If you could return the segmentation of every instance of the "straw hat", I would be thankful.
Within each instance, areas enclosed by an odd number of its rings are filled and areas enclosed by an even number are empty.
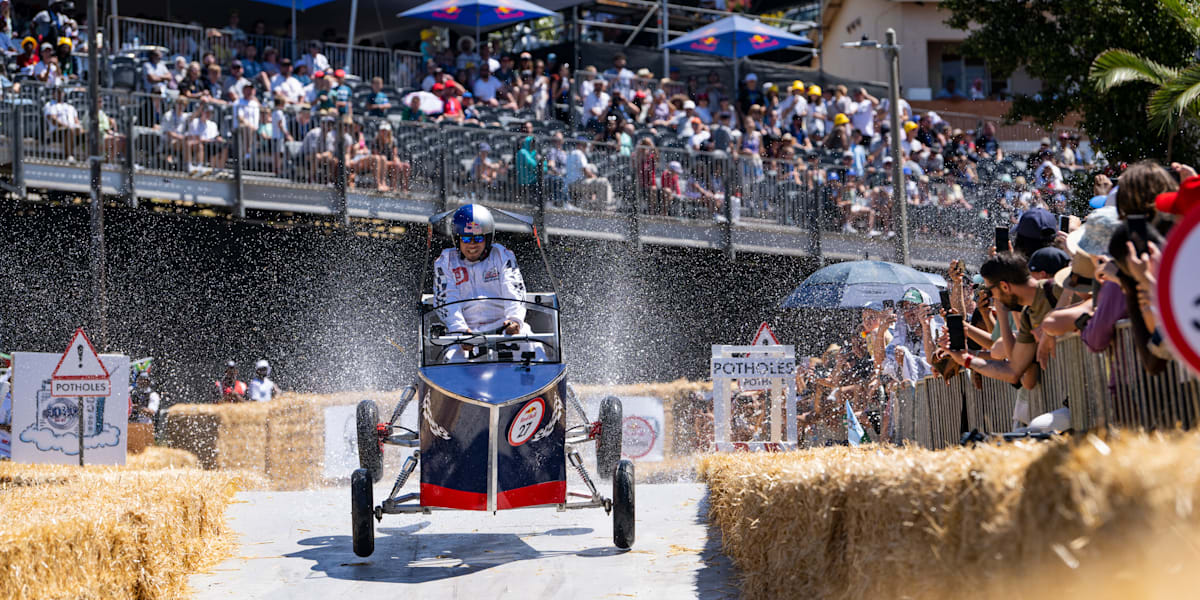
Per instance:
[[[1065,289],[1079,293],[1090,294],[1093,290],[1093,281],[1095,277],[1095,266],[1090,256],[1081,250],[1072,252],[1070,265],[1058,271],[1054,276],[1054,280],[1057,285]]]

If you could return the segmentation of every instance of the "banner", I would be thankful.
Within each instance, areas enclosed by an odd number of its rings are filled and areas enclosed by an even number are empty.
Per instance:
[[[78,441],[79,419],[84,419],[85,463],[124,465],[126,456],[129,398],[129,358],[121,355],[101,355],[100,360],[111,375],[112,391],[111,396],[85,398],[83,415],[79,414],[78,398],[58,398],[51,396],[51,377],[62,356],[58,353],[16,352],[13,356],[12,388],[12,426],[11,441],[12,461],[22,463],[53,464],[78,464]]]
[[[653,397],[641,396],[618,396],[622,403],[623,421],[622,444],[622,457],[639,462],[649,462],[662,461],[664,457],[664,428],[665,418],[662,399]],[[581,400],[590,419],[598,418],[598,409],[603,396],[592,396]]]

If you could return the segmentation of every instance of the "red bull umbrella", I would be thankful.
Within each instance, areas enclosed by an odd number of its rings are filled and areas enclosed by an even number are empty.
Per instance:
[[[778,50],[797,45],[812,45],[811,39],[800,35],[796,35],[749,18],[735,15],[721,19],[675,39],[665,44],[662,48],[730,58],[734,58],[735,80],[737,79],[738,59],[751,55]]]
[[[537,18],[552,16],[554,12],[525,0],[433,0],[397,14],[398,18],[414,18],[435,21],[450,25],[474,27],[489,27],[514,23]]]

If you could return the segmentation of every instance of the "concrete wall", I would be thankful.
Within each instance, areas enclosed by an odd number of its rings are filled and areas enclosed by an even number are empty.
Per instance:
[[[938,10],[938,2],[899,2],[891,0],[845,0],[825,35],[822,51],[826,71],[838,76],[887,83],[888,73],[883,53],[877,50],[842,48],[841,43],[861,40],[864,35],[871,39],[883,41],[887,28],[895,28],[901,47],[901,84],[904,89],[927,87],[936,89],[939,85],[929,79],[928,41],[954,42],[965,39],[966,32],[948,27],[944,22],[949,14]]]

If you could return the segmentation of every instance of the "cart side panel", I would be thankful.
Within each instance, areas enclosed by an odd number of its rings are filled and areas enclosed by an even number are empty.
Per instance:
[[[546,388],[537,398],[501,407],[498,420],[497,471],[498,484],[497,509],[503,509],[566,502],[565,421],[566,417],[565,378]],[[541,414],[530,434],[522,434],[521,427],[528,424],[529,415],[541,410]]]
[[[425,386],[420,411],[421,486],[420,497],[422,506],[439,507],[470,510],[487,510],[487,488],[489,421],[489,408],[462,402],[446,395],[432,386]]]

